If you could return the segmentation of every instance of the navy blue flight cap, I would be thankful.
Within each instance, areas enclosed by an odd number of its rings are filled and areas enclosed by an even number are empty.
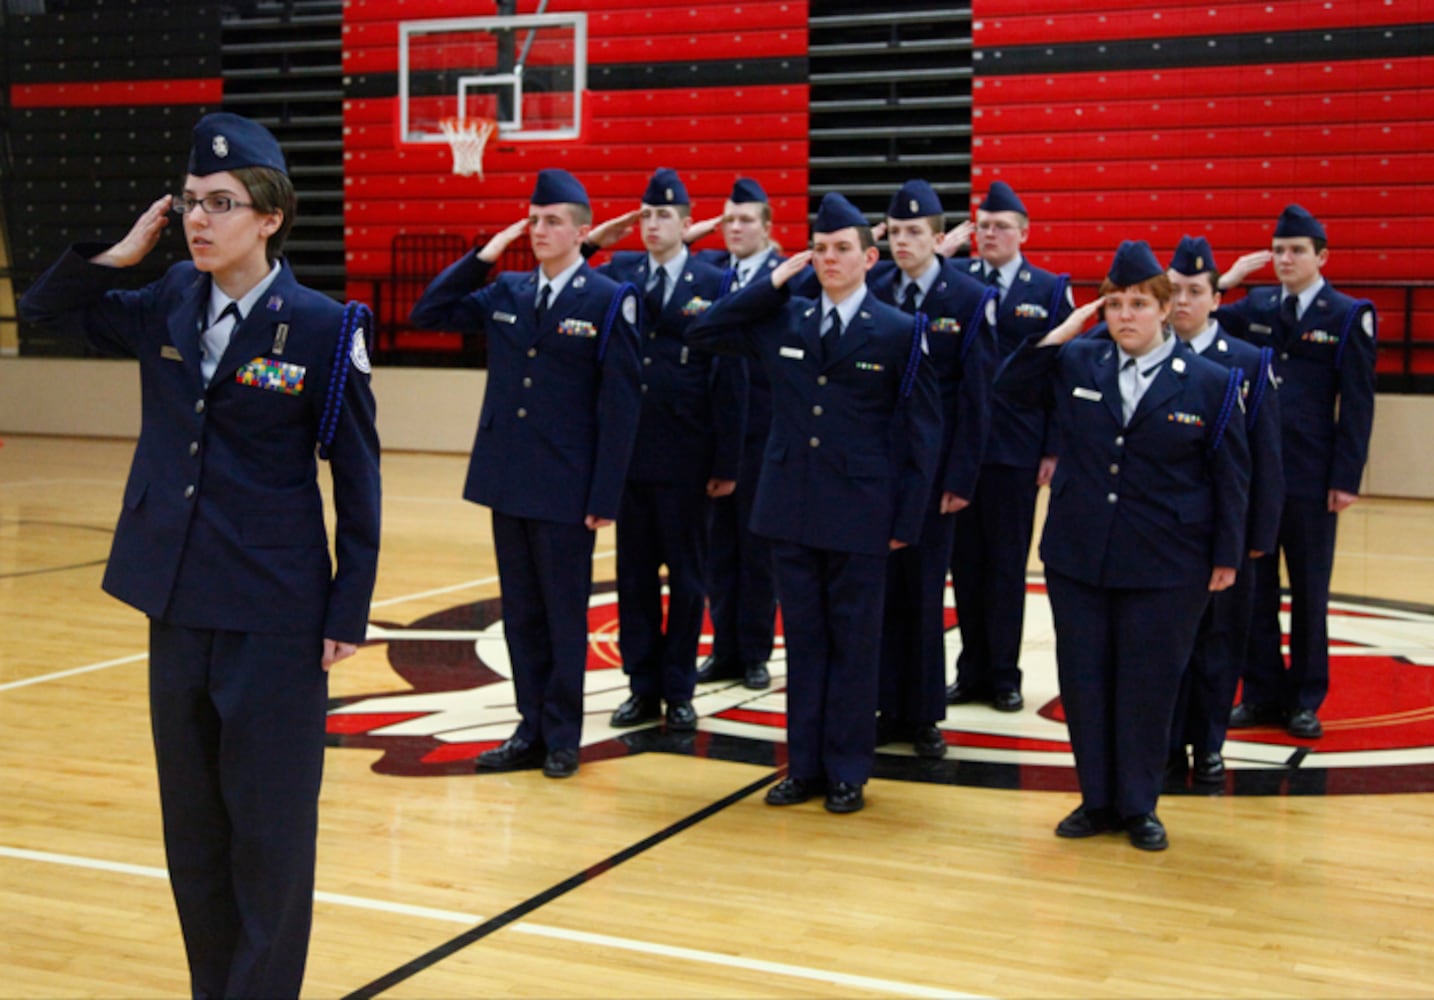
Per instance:
[[[992,182],[985,198],[977,207],[981,210],[992,212],[1011,211],[1025,215],[1029,215],[1026,208],[1014,191],[1006,182],[997,180]]]
[[[812,231],[816,233],[834,233],[846,228],[868,226],[868,220],[850,201],[838,192],[829,192],[823,197],[812,225]]]
[[[656,206],[667,205],[676,205],[691,206],[690,198],[676,171],[669,168],[659,168],[654,173],[641,199],[643,204]]]
[[[221,112],[204,115],[193,129],[193,143],[188,164],[188,174],[202,176],[243,167],[268,167],[287,175],[286,161],[277,141],[267,128],[257,122],[232,113]]]
[[[546,206],[558,204],[576,204],[590,207],[590,203],[583,185],[568,171],[558,168],[547,168],[539,171],[530,203],[537,206]]]
[[[939,198],[930,184],[923,179],[911,179],[906,182],[893,197],[887,209],[887,216],[894,219],[914,219],[945,215]]]
[[[1274,234],[1275,238],[1309,237],[1313,239],[1326,240],[1325,230],[1314,216],[1298,204],[1291,204],[1285,207],[1278,220]]]
[[[729,200],[735,204],[758,203],[768,203],[769,199],[765,191],[755,179],[742,177],[734,183]]]
[[[1107,277],[1112,284],[1119,288],[1133,287],[1165,273],[1148,242],[1126,240],[1121,243],[1112,261]]]
[[[1186,235],[1179,242],[1170,263],[1169,269],[1183,275],[1192,276],[1208,272],[1218,272],[1211,246],[1206,238]]]

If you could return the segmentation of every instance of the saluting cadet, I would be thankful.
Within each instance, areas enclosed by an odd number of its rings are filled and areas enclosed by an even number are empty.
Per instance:
[[[705,602],[706,526],[709,498],[730,496],[739,474],[746,402],[746,370],[740,361],[723,361],[684,342],[683,331],[723,293],[723,271],[692,259],[681,238],[692,211],[689,195],[676,172],[662,167],[654,173],[642,197],[638,224],[646,252],[617,253],[599,272],[644,290],[641,326],[641,417],[618,522],[619,647],[632,694],[612,713],[611,725],[626,728],[660,719],[666,702],[666,727],[678,732],[695,730],[697,720],[692,701]],[[664,628],[661,568],[667,565],[668,602]]]
[[[909,741],[920,757],[943,757],[947,747],[937,725],[946,715],[944,596],[954,525],[953,514],[967,506],[974,495],[989,429],[991,385],[999,356],[995,336],[996,290],[969,276],[961,266],[938,255],[938,244],[944,233],[944,211],[935,190],[925,180],[910,180],[893,196],[887,211],[886,230],[893,261],[878,263],[867,279],[874,296],[910,315],[921,315],[941,398],[943,439],[920,542],[892,552],[888,564],[880,683],[878,743]]]
[[[411,314],[415,326],[488,335],[489,375],[464,492],[465,499],[490,507],[502,597],[502,616],[521,721],[511,738],[478,758],[481,768],[506,769],[542,764],[544,774],[557,779],[573,775],[579,766],[594,533],[616,519],[639,417],[638,292],[590,270],[579,251],[591,221],[591,207],[582,184],[564,169],[539,170],[527,219],[516,222],[442,272],[425,291]],[[527,229],[539,267],[530,273],[503,273],[485,285],[494,262]]]
[[[295,997],[301,988],[310,932],[329,667],[356,652],[364,638],[377,561],[380,517],[379,449],[364,338],[367,310],[344,307],[298,283],[280,251],[295,218],[296,198],[278,142],[262,125],[230,113],[202,117],[195,129],[183,194],[158,198],[116,245],[73,246],[24,296],[21,315],[62,335],[80,334],[97,350],[139,360],[143,421],[105,576],[104,590],[150,616],[149,690],[167,859],[196,997]],[[137,291],[119,291],[124,269],[140,263],[158,244],[170,211],[180,214],[192,261],[172,266],[161,279]],[[329,459],[336,513],[337,568],[331,566],[315,452]]]
[[[840,813],[861,810],[874,755],[882,605],[888,551],[919,541],[941,438],[939,392],[914,319],[876,300],[864,282],[878,255],[865,217],[840,194],[825,195],[813,226],[813,249],[792,256],[763,279],[718,302],[687,329],[691,344],[763,364],[772,388],[773,418],[754,506],[752,529],[772,540],[787,649],[788,776],[766,793],[769,805],[792,805],[825,793],[825,808]],[[785,286],[812,261],[823,291],[819,301],[791,296]],[[893,438],[898,428],[906,440],[898,447]]]
[[[1280,387],[1285,494],[1277,545],[1284,554],[1291,595],[1290,659],[1287,670],[1281,648],[1279,560],[1275,558],[1256,561],[1254,611],[1242,699],[1229,717],[1232,729],[1281,722],[1295,738],[1316,739],[1323,734],[1318,714],[1329,688],[1328,605],[1338,515],[1358,499],[1374,411],[1376,314],[1372,303],[1337,292],[1320,274],[1329,257],[1325,231],[1319,221],[1298,204],[1286,206],[1275,227],[1271,253],[1281,286],[1254,289],[1244,298],[1216,314],[1224,329],[1274,353],[1274,372]],[[1232,271],[1221,280],[1223,286],[1244,276]],[[1253,266],[1270,258],[1241,258]]]
[[[1221,752],[1247,646],[1252,607],[1254,565],[1274,550],[1284,492],[1280,440],[1279,400],[1271,367],[1273,353],[1229,336],[1212,314],[1219,304],[1218,271],[1211,246],[1204,237],[1184,236],[1176,248],[1167,272],[1173,291],[1172,329],[1197,355],[1244,374],[1244,418],[1251,459],[1251,475],[1246,537],[1248,552],[1231,587],[1213,595],[1202,618],[1178,702],[1172,730],[1171,762],[1177,772],[1186,766],[1185,747],[1190,744],[1193,752],[1193,776],[1197,782],[1214,782],[1223,779],[1226,770]]]
[[[954,682],[947,691],[948,703],[988,702],[998,711],[1015,712],[1023,707],[1019,661],[1025,605],[1025,583],[1039,482],[1049,477],[1046,414],[998,394],[992,401],[991,429],[975,494],[956,517],[951,569],[962,643]],[[1029,239],[1029,216],[1023,203],[1007,183],[995,181],[978,207],[976,229],[978,257],[968,263],[968,273],[998,290],[997,336],[1001,357],[1007,357],[1031,336],[1051,330],[1069,314],[1072,304],[1067,277],[1042,270],[1023,259],[1020,248]]]
[[[1200,358],[1163,327],[1171,309],[1171,283],[1147,243],[1126,241],[1120,245],[1097,300],[1076,310],[1050,334],[1033,338],[1004,364],[996,380],[996,392],[1055,409],[1062,428],[1062,457],[1055,471],[1041,550],[1055,625],[1058,675],[1083,803],[1056,827],[1057,836],[1075,838],[1124,829],[1135,847],[1161,851],[1169,842],[1156,813],[1178,688],[1209,593],[1229,588],[1243,559],[1249,463],[1241,401],[1242,375]],[[1088,318],[1102,307],[1112,340],[1077,337]]]
[[[770,388],[761,365],[738,361],[747,368],[749,386],[742,459],[735,490],[730,496],[714,498],[710,505],[707,597],[713,628],[712,652],[699,667],[696,678],[699,683],[740,678],[747,689],[761,690],[771,685],[768,663],[773,646],[777,604],[770,543],[750,530],[752,507],[771,418]],[[726,292],[768,277],[782,259],[771,240],[772,210],[766,193],[756,180],[742,176],[734,184],[719,225],[727,249],[698,251],[696,258],[726,272]]]

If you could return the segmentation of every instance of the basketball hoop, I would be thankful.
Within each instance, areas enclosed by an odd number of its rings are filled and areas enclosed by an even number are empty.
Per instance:
[[[462,176],[476,175],[483,180],[482,160],[488,139],[497,131],[498,124],[496,120],[488,118],[446,118],[440,121],[440,127],[452,150],[453,156],[453,173]]]

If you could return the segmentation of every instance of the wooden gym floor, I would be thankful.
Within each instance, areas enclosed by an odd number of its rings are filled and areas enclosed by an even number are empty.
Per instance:
[[[1028,628],[1027,710],[1012,718],[969,705],[951,713],[949,759],[926,765],[900,746],[882,755],[864,813],[835,818],[814,804],[778,810],[760,802],[780,760],[781,678],[769,694],[716,685],[700,694],[698,738],[669,743],[660,731],[619,739],[603,722],[623,693],[618,670],[591,671],[587,744],[579,776],[560,783],[533,773],[474,775],[472,755],[511,729],[511,700],[491,615],[497,587],[486,511],[460,501],[463,457],[390,453],[385,460],[385,537],[373,615],[378,639],[332,674],[333,716],[323,795],[316,916],[305,995],[316,997],[1434,997],[1434,695],[1434,503],[1368,499],[1342,516],[1334,591],[1357,600],[1341,605],[1340,662],[1324,743],[1300,746],[1271,730],[1231,745],[1233,777],[1221,789],[1173,789],[1160,802],[1173,847],[1146,855],[1116,837],[1062,842],[1051,828],[1077,802],[1055,715],[1049,622],[1037,587]],[[131,449],[128,442],[15,437],[0,446],[0,996],[24,997],[178,996],[188,987],[163,856],[147,718],[144,618],[98,589]],[[595,624],[594,666],[611,668],[611,630]],[[612,579],[611,531],[598,539],[597,579]]]

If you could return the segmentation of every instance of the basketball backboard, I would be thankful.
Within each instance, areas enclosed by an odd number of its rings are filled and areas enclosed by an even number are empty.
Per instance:
[[[498,122],[496,141],[573,139],[579,137],[586,80],[587,26],[585,12],[491,17],[475,17],[405,21],[399,24],[399,93],[401,137],[405,143],[446,142],[440,122],[453,118],[491,118]]]

